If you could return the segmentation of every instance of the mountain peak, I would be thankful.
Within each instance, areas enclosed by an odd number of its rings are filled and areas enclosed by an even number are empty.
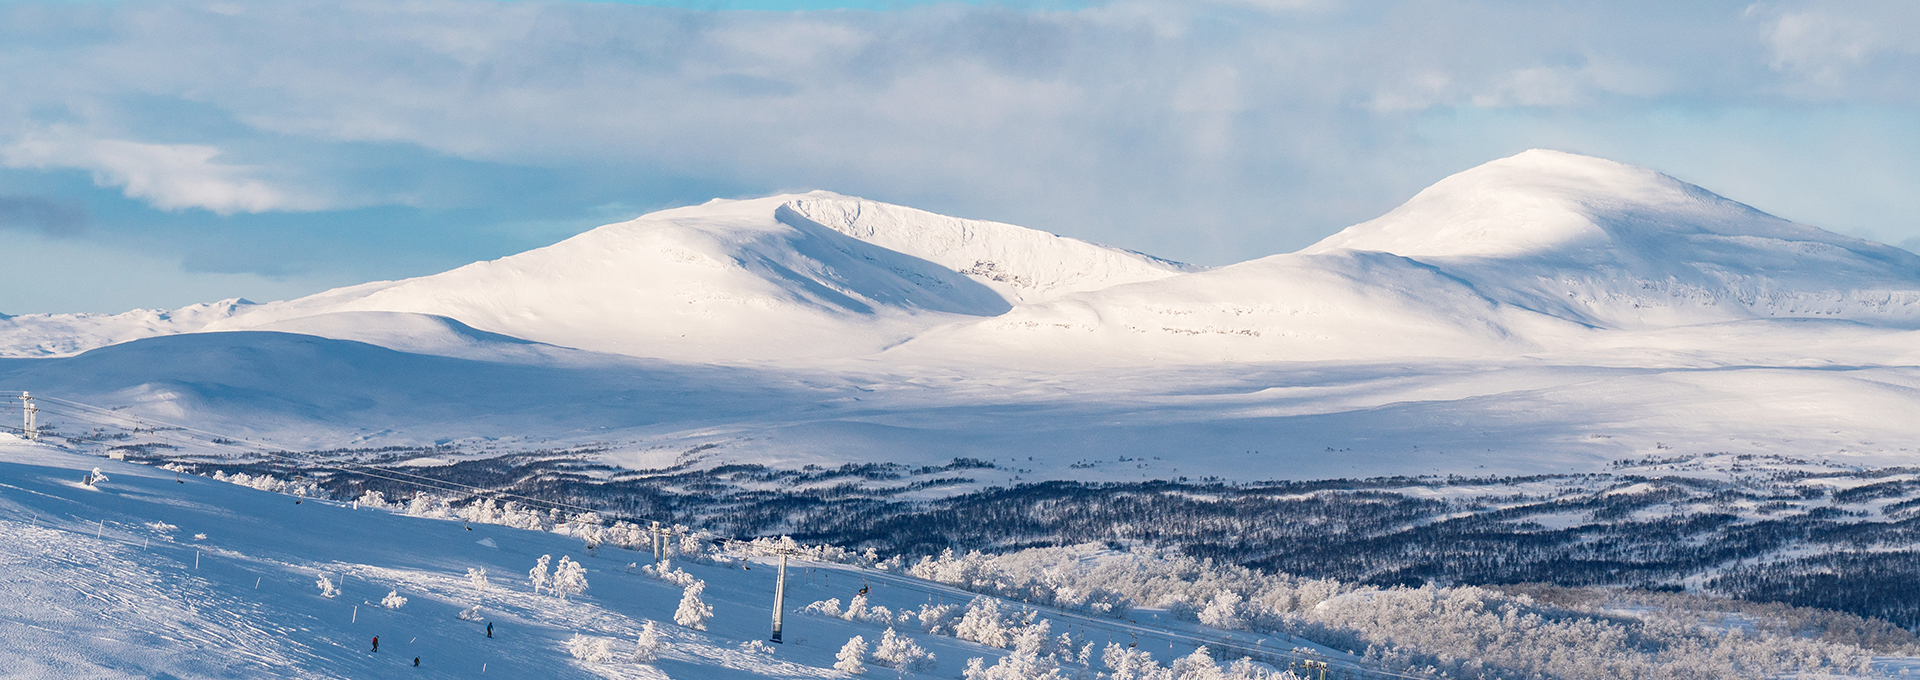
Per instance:
[[[1632,328],[1758,317],[1815,317],[1894,320],[1903,325],[1920,322],[1920,257],[1899,249],[1783,220],[1662,173],[1614,161],[1549,150],[1532,150],[1448,176],[1384,216],[1348,228],[1302,251],[1309,254],[1351,250],[1382,251],[1443,267],[1501,301],[1599,327]]]
[[[1835,235],[1782,220],[1683,181],[1652,170],[1610,160],[1551,150],[1535,149],[1483,164],[1443,179],[1384,216],[1346,229],[1310,247],[1304,252],[1324,252],[1337,249],[1376,250],[1412,257],[1478,256],[1493,257],[1562,254],[1581,259],[1582,251],[1603,250],[1620,243],[1640,240],[1652,234],[1711,233],[1822,240]]]

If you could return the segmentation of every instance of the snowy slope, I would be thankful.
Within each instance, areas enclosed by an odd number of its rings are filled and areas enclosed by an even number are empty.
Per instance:
[[[1115,285],[1159,279],[1202,268],[1007,224],[949,217],[889,204],[817,192],[785,202],[775,213],[780,220],[797,225],[816,224],[881,247],[930,261],[981,280],[1016,305],[1047,300],[1069,293],[1097,290]]]
[[[0,674],[20,678],[596,678],[846,678],[833,668],[838,650],[853,635],[877,641],[888,625],[800,614],[806,603],[868,592],[871,604],[905,612],[926,603],[965,604],[975,596],[942,585],[798,559],[789,571],[783,645],[747,645],[768,639],[774,574],[769,560],[677,561],[674,566],[707,584],[700,598],[714,610],[703,631],[674,624],[683,589],[633,567],[652,562],[648,555],[612,547],[586,551],[581,540],[554,533],[398,514],[391,511],[287,496],[152,468],[62,453],[0,434],[0,615]],[[1057,630],[1087,641],[1140,639],[1177,656],[1193,652],[1198,626],[1138,614],[1139,624],[1054,613]],[[957,678],[970,657],[998,660],[1009,652],[926,632],[903,621],[896,626],[935,656],[923,670],[868,667],[866,677]],[[586,592],[565,600],[532,589],[527,572],[542,555],[570,558],[585,566]],[[1234,631],[1206,631],[1206,644],[1282,650],[1310,643]],[[657,621],[667,644],[657,660],[643,665],[630,659],[643,623]],[[609,662],[576,659],[567,644],[576,635],[607,641],[615,656]],[[88,487],[79,480],[97,465],[109,480]],[[317,585],[323,573],[340,591],[329,598]],[[485,586],[468,579],[470,568],[488,572]],[[396,608],[380,606],[390,593],[406,599]],[[457,615],[477,605],[477,616],[464,620]]]
[[[147,337],[201,331],[211,324],[248,311],[254,304],[241,298],[193,305],[174,310],[134,310],[119,314],[30,314],[14,316],[0,315],[0,357],[46,357],[69,356],[94,348]]]
[[[998,315],[1023,299],[1175,274],[1182,265],[1008,225],[960,220],[816,191],[744,201],[723,201],[651,214],[629,222],[603,227],[552,246],[419,279],[332,291],[310,298],[269,305],[212,329],[256,328],[308,315],[338,312],[405,312],[447,317],[484,331],[579,349],[687,361],[731,361],[855,356],[875,352],[925,329],[961,318]]]
[[[1385,216],[1350,227],[1302,251],[1309,254],[1372,249],[1429,263],[1472,284],[1492,299],[1603,328],[1638,329],[1752,318],[1836,318],[1908,328],[1920,327],[1920,255],[1777,218],[1654,171],[1602,159],[1537,149],[1470,169],[1435,184]]]
[[[1005,353],[1023,366],[1123,365],[1157,361],[1187,363],[1344,360],[1401,357],[1466,357],[1531,352],[1576,338],[1581,330],[1572,324],[1491,300],[1463,281],[1418,261],[1382,253],[1339,251],[1320,254],[1279,255],[1199,273],[1068,296],[1049,302],[1021,307],[999,317],[929,333],[891,352],[919,362]]]

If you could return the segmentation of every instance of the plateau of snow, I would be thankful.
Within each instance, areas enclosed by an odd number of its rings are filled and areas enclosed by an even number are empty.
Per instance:
[[[1911,464],[1920,398],[1920,255],[1782,220],[1651,170],[1555,151],[1530,151],[1446,178],[1384,217],[1349,228],[1305,250],[1208,270],[1004,224],[957,219],[823,192],[713,203],[655,213],[530,252],[418,279],[361,285],[291,301],[104,316],[26,315],[0,320],[0,384],[301,447],[442,441],[599,442],[617,465],[656,468],[699,446],[711,459],[789,466],[871,461],[940,462],[962,456],[1002,462],[979,485],[1046,479],[1131,480],[1213,475],[1233,479],[1588,470],[1616,459],[1678,451],[1761,451],[1872,465]]]

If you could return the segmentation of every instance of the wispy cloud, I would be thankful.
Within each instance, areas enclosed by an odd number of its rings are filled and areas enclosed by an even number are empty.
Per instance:
[[[220,149],[198,144],[158,144],[112,139],[95,139],[73,130],[57,128],[25,134],[0,148],[0,162],[11,168],[63,168],[89,171],[97,185],[122,189],[128,197],[144,200],[163,210],[202,208],[222,215],[280,210],[313,210],[327,207],[323,202],[288,192],[253,176],[259,169],[219,163]]]
[[[599,3],[416,2],[144,3],[0,6],[0,158],[13,167],[83,169],[100,183],[162,209],[198,208],[229,215],[387,205],[489,211],[524,205],[654,204],[702,198],[698,192],[826,188],[973,216],[1013,221],[1197,261],[1221,263],[1298,247],[1348,223],[1369,218],[1450,171],[1536,145],[1615,153],[1630,161],[1671,158],[1691,143],[1662,118],[1676,111],[1749,111],[1780,121],[1768,131],[1792,135],[1820,124],[1807,110],[1868,106],[1899,113],[1920,109],[1920,63],[1908,37],[1920,29],[1920,5],[1908,2],[1675,3],[1646,0],[1594,3],[1283,0],[1126,0],[1066,9],[940,4],[889,11],[723,12]],[[1756,149],[1779,149],[1780,172],[1831,176],[1840,156],[1773,143],[1779,138],[1746,140]],[[1889,152],[1859,171],[1909,177],[1920,163]],[[1901,238],[1920,232],[1920,220],[1890,214],[1872,227]],[[1525,125],[1448,129],[1447,122],[1489,112]],[[1844,205],[1909,205],[1885,200],[1832,200],[1831,220],[1861,219]],[[1733,129],[1696,140],[1702,156],[1739,142]],[[488,188],[460,190],[442,170],[464,162],[460,181]]]

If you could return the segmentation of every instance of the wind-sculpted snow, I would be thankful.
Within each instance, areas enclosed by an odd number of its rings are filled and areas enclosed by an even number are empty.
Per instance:
[[[789,224],[817,224],[877,246],[924,259],[983,280],[1015,305],[1048,300],[1067,293],[1095,290],[1120,284],[1159,279],[1201,268],[1003,223],[962,219],[871,201],[818,192],[784,202],[776,211],[776,217]]]

